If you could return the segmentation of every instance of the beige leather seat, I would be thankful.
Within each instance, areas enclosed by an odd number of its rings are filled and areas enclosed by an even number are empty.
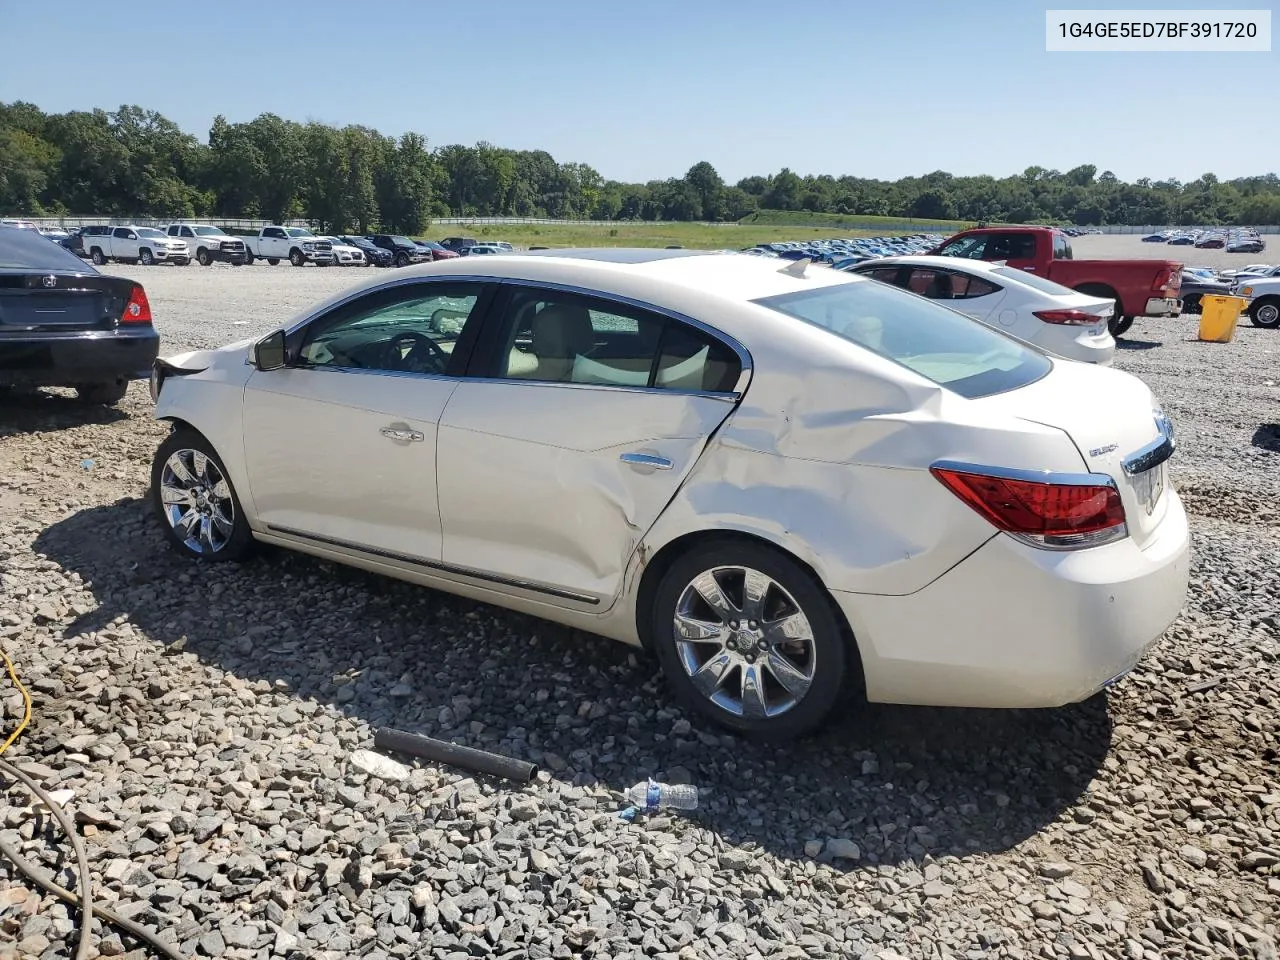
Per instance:
[[[589,355],[595,344],[595,337],[590,315],[586,308],[571,304],[550,304],[533,317],[532,324],[532,351],[539,361],[532,379],[565,383],[571,379],[575,357]]]

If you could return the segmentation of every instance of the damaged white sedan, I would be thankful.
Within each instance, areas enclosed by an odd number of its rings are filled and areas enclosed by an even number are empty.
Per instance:
[[[514,609],[653,650],[682,702],[708,719],[745,735],[786,739],[810,731],[842,703],[863,696],[876,702],[989,707],[1051,707],[1087,698],[1130,669],[1179,613],[1188,587],[1189,543],[1186,513],[1166,474],[1173,430],[1146,384],[1122,372],[1054,358],[940,305],[883,284],[821,267],[689,250],[567,250],[434,262],[347,289],[261,340],[158,360],[152,382],[158,417],[174,425],[153,463],[154,508],[174,546],[194,558],[234,561],[260,540]]]

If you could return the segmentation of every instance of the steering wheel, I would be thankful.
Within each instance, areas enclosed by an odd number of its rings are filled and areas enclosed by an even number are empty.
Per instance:
[[[427,373],[445,373],[449,357],[432,338],[416,331],[406,330],[393,336],[387,347],[391,368],[408,372]],[[405,345],[409,347],[408,351],[404,352]]]

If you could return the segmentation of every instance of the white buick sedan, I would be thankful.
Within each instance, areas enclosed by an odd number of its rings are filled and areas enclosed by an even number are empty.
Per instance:
[[[931,299],[1063,358],[1106,365],[1112,364],[1117,345],[1107,326],[1114,312],[1114,300],[1084,294],[1029,272],[998,262],[968,261],[959,258],[921,255],[884,258],[861,262],[849,268],[851,272],[895,285]]]
[[[1117,370],[1061,360],[914,294],[844,272],[741,255],[680,250],[564,250],[442,261],[349,288],[260,340],[158,360],[152,382],[157,417],[174,425],[153,466],[154,509],[175,547],[195,559],[238,560],[259,540],[525,612],[653,650],[684,705],[741,734],[783,739],[809,731],[850,697],[897,703],[991,707],[1051,707],[1087,698],[1130,669],[1181,610],[1188,584],[1187,515],[1166,474],[1173,430],[1145,383]]]

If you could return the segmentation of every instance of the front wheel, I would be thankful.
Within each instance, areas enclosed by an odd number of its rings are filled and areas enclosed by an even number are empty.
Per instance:
[[[300,250],[294,249],[289,256],[290,263],[295,267],[303,267],[305,263],[303,255]]]
[[[409,264],[409,257],[404,253],[402,252],[396,255],[395,262],[396,267],[403,268]]]
[[[148,248],[143,248],[140,252],[138,260],[141,265],[150,266],[154,264],[154,258],[152,253]]]
[[[1254,301],[1249,308],[1249,314],[1251,322],[1254,326],[1270,329],[1280,328],[1280,297],[1268,297]]]
[[[212,265],[212,259],[206,249],[200,248],[197,252],[196,259],[201,265],[207,267]]]
[[[848,690],[854,656],[828,594],[805,569],[781,551],[763,545],[735,540],[720,540],[697,547],[677,559],[665,573],[656,593],[650,640],[681,704],[714,724],[753,739],[788,740],[807,734],[823,722]]]
[[[193,430],[182,428],[173,432],[158,448],[152,467],[151,492],[153,507],[171,546],[187,557],[217,562],[240,560],[249,554],[254,543],[247,520],[222,462],[208,441]]]

